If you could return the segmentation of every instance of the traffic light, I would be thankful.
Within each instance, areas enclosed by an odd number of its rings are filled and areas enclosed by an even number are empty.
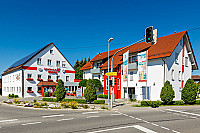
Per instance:
[[[153,40],[153,26],[149,26],[151,27],[146,28],[145,33],[146,37],[145,35],[146,39],[146,43],[152,42]]]

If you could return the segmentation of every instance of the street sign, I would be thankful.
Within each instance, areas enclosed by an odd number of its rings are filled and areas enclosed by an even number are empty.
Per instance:
[[[104,75],[109,76],[117,76],[117,72],[108,72]]]

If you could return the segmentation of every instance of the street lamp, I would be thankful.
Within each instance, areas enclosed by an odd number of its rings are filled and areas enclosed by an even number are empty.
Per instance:
[[[109,47],[110,43],[113,39],[112,36],[108,41],[108,73],[109,71]],[[107,85],[108,87],[108,106],[109,104],[109,91],[110,93],[109,89],[109,85],[110,87],[109,82],[109,75],[108,77]]]

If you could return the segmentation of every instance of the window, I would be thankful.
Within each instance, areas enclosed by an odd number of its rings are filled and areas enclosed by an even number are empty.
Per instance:
[[[130,71],[130,81],[133,81],[133,71]]]
[[[48,75],[48,79],[51,79],[51,75]]]
[[[137,56],[130,56],[129,59],[129,63],[135,63],[137,60]]]
[[[7,87],[7,92],[9,92],[9,87]]]
[[[106,79],[106,90],[108,90],[109,84],[108,83],[108,79]]]
[[[117,90],[120,90],[120,86],[119,88],[120,83],[120,79],[118,77],[117,79]]]
[[[28,87],[28,91],[32,91],[32,87]]]
[[[185,57],[185,66],[188,67],[188,57]]]
[[[182,80],[184,80],[184,72],[182,72]]]
[[[66,76],[66,82],[69,81],[69,76]]]
[[[42,79],[40,74],[38,74],[38,79]]]
[[[50,50],[50,54],[53,54],[53,50]]]
[[[61,79],[60,78],[60,76],[57,76],[57,80]]]
[[[98,79],[100,79],[100,75],[98,75]]]
[[[97,63],[97,68],[100,68],[101,64],[102,63]]]
[[[64,61],[62,61],[62,67],[66,67],[66,62]]]
[[[13,83],[14,81],[14,74],[13,76]]]
[[[37,58],[37,65],[41,65],[41,58]]]
[[[42,87],[38,87],[38,92],[41,91],[42,93]]]
[[[18,87],[17,88],[16,92],[18,93],[19,92]]]
[[[171,76],[173,82],[174,80],[174,70],[172,68]]]
[[[178,59],[178,53],[175,53],[175,63],[178,64],[179,64]]]
[[[21,87],[19,87],[19,93],[21,93]]]
[[[50,66],[51,66],[51,60],[49,58],[47,61],[47,65]]]
[[[60,67],[60,61],[56,61],[56,66],[59,67]]]
[[[32,74],[29,74],[28,73],[27,78],[32,78]]]
[[[181,81],[181,71],[179,71],[178,80]]]

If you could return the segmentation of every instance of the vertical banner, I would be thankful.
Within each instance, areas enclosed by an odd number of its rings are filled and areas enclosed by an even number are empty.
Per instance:
[[[123,54],[123,81],[128,81],[128,60],[129,56],[128,58],[129,54],[129,49],[127,52]]]
[[[139,82],[147,82],[147,58],[148,54],[147,56],[147,51],[139,53],[138,54],[138,66],[139,78]]]

